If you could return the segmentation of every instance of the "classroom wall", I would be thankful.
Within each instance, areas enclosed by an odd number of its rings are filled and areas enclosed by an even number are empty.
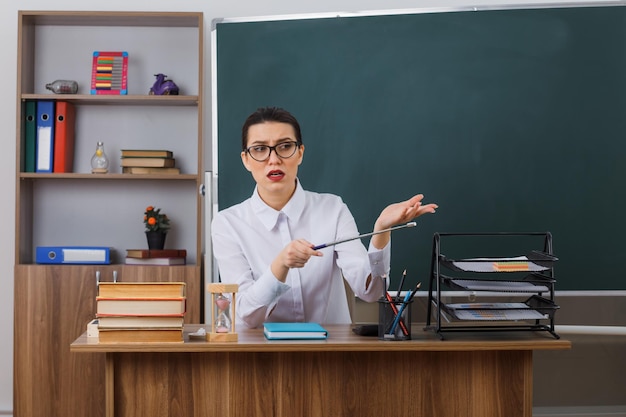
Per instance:
[[[13,299],[13,283],[15,204],[14,192],[15,176],[15,109],[17,26],[17,10],[119,10],[126,11],[137,10],[160,11],[201,11],[205,13],[206,57],[205,67],[207,71],[206,97],[211,97],[210,74],[210,31],[212,19],[219,18],[311,13],[346,12],[385,10],[448,9],[519,4],[515,1],[497,0],[472,2],[468,0],[387,0],[383,2],[375,0],[318,0],[314,2],[296,2],[285,0],[267,0],[263,2],[240,0],[201,2],[197,0],[179,0],[175,2],[160,0],[110,0],[104,3],[87,2],[76,0],[57,0],[53,2],[45,0],[7,0],[0,3],[0,54],[3,58],[0,63],[0,79],[5,92],[0,97],[0,125],[5,127],[2,137],[3,150],[0,154],[0,216],[5,227],[0,237],[0,332],[0,415],[12,415]],[[210,118],[212,110],[210,99],[205,104],[205,135],[208,145],[211,129]],[[527,1],[523,4],[540,4],[546,1]],[[572,1],[553,1],[550,3],[581,3]],[[206,161],[211,161],[210,155],[206,155]],[[211,146],[206,146],[209,153]]]

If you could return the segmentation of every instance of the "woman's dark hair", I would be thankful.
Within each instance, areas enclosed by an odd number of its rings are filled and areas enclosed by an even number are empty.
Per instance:
[[[242,127],[242,151],[245,151],[247,147],[249,128],[254,125],[266,122],[272,122],[287,123],[293,127],[298,145],[302,145],[302,140],[300,126],[296,118],[290,113],[282,108],[274,107],[264,107],[258,109],[246,119]]]

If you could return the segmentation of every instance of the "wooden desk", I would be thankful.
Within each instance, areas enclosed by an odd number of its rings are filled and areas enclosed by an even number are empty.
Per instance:
[[[387,341],[353,335],[349,326],[325,326],[330,332],[326,341],[266,341],[261,330],[240,330],[238,343],[211,343],[189,340],[188,334],[201,326],[188,325],[185,329],[185,344],[101,344],[83,334],[70,347],[71,352],[104,352],[106,356],[105,374],[106,417],[131,417],[174,416],[178,417],[231,416],[249,417],[336,416],[435,416],[502,417],[532,416],[532,355],[534,350],[563,350],[572,347],[569,341],[557,340],[546,334],[529,332],[476,334],[456,333],[442,342],[435,334],[412,328],[413,340],[400,342]]]

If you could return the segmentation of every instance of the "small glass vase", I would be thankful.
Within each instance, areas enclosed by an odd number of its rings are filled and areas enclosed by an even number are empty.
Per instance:
[[[104,147],[103,142],[98,141],[97,144],[96,150],[94,154],[91,159],[92,173],[103,174],[108,172],[109,162],[107,155],[104,151]]]
[[[73,80],[56,80],[51,83],[46,84],[45,87],[49,90],[56,94],[76,94],[78,91],[78,83]]]
[[[160,250],[164,249],[165,241],[167,234],[161,231],[145,231],[147,239],[148,247],[151,251],[156,249]]]

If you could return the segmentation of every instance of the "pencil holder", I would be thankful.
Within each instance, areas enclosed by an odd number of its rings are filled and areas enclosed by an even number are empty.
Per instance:
[[[412,300],[405,303],[401,301],[390,301],[382,298],[378,300],[379,306],[379,314],[378,333],[379,339],[386,340],[396,340],[398,341],[411,339],[411,308]]]

